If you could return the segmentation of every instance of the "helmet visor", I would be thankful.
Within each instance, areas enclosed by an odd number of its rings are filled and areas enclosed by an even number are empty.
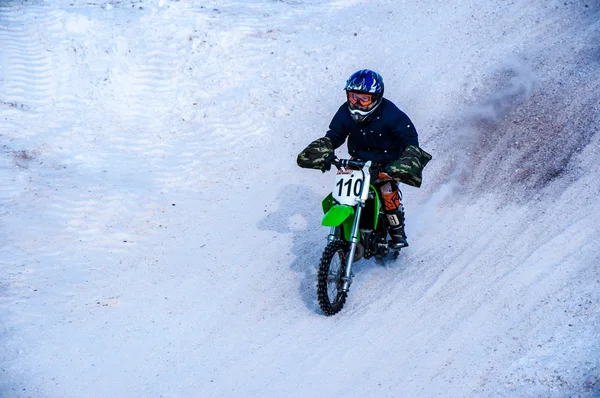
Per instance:
[[[368,110],[373,104],[374,97],[373,94],[348,91],[347,93],[347,97],[349,104],[352,109]]]

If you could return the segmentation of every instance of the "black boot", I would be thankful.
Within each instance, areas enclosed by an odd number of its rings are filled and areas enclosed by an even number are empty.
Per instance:
[[[400,207],[398,210],[391,212],[386,212],[386,216],[388,221],[388,231],[391,237],[390,246],[394,249],[400,249],[408,246],[407,238],[405,233],[404,226],[404,213]]]

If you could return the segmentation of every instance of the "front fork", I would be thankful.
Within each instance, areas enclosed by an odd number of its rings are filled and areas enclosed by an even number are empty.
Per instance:
[[[342,291],[347,292],[349,291],[349,288],[352,282],[352,275],[351,271],[356,249],[357,243],[358,243],[359,225],[363,204],[359,203],[356,207],[356,211],[351,234],[350,249],[347,260],[344,274],[341,279],[343,282]]]

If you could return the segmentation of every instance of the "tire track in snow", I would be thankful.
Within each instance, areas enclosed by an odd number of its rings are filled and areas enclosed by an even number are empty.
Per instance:
[[[45,8],[34,3],[27,7],[7,6],[0,6],[0,92],[0,157],[2,161],[0,171],[0,219],[2,223],[2,234],[9,238],[3,241],[5,246],[19,239],[18,223],[10,222],[18,220],[18,215],[22,210],[21,204],[30,187],[26,170],[33,155],[28,146],[30,141],[43,131],[41,127],[44,123],[44,115],[40,110],[52,103],[51,94],[56,87],[52,78],[51,54],[41,45],[39,32],[52,23],[52,18],[45,13]]]
[[[4,72],[2,90],[2,94],[6,101],[18,103],[27,103],[27,105],[34,106],[47,103],[49,89],[52,85],[50,77],[50,57],[39,42],[37,25],[46,25],[51,22],[51,18],[45,15],[44,8],[33,6],[27,8],[27,12],[23,9],[10,9],[2,10],[2,22],[3,28],[0,32],[0,39],[2,44]],[[36,19],[36,25],[31,25],[29,19]]]
[[[34,128],[26,130],[20,128],[25,118],[29,123],[41,122],[41,115],[35,112],[51,103],[50,93],[56,88],[51,79],[52,75],[51,54],[40,44],[37,25],[48,25],[53,22],[50,17],[45,15],[44,8],[36,5],[32,5],[25,8],[0,7],[0,47],[2,51],[0,57],[0,115],[0,134],[10,137],[21,137],[34,135],[39,132]],[[36,20],[35,24],[31,24],[30,20]]]
[[[105,149],[101,139],[96,143],[96,132],[85,128],[87,121],[93,126],[102,116],[91,115],[90,121],[84,119],[94,112],[88,106],[90,99],[77,92],[79,88],[88,89],[92,96],[100,97],[80,80],[76,84],[70,83],[78,69],[72,67],[87,60],[68,55],[78,51],[69,45],[79,38],[71,31],[63,29],[70,15],[48,6],[29,5],[23,8],[7,6],[0,8],[0,18],[3,27],[0,31],[0,44],[3,50],[1,58],[0,116],[3,121],[0,128],[0,136],[7,137],[0,153],[3,160],[0,172],[0,199],[3,233],[12,238],[4,243],[22,253],[19,261],[31,267],[40,259],[60,257],[74,263],[84,261],[83,249],[105,251],[109,262],[112,254],[124,252],[123,242],[136,242],[148,234],[147,227],[157,207],[156,200],[149,200],[144,192],[135,192],[126,185],[134,179],[132,173],[122,172],[112,184],[101,169],[114,157],[113,148]],[[23,220],[34,221],[35,227],[25,231],[19,227]],[[25,213],[27,206],[38,208],[36,213]],[[43,264],[36,266],[37,273],[44,269]],[[121,183],[119,176],[126,180]]]

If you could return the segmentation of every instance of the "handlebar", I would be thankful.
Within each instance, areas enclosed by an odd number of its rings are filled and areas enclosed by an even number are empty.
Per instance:
[[[338,158],[331,160],[331,164],[334,165],[338,168],[342,167],[346,167],[363,168],[367,163],[367,161],[362,161],[346,159],[336,159]]]

